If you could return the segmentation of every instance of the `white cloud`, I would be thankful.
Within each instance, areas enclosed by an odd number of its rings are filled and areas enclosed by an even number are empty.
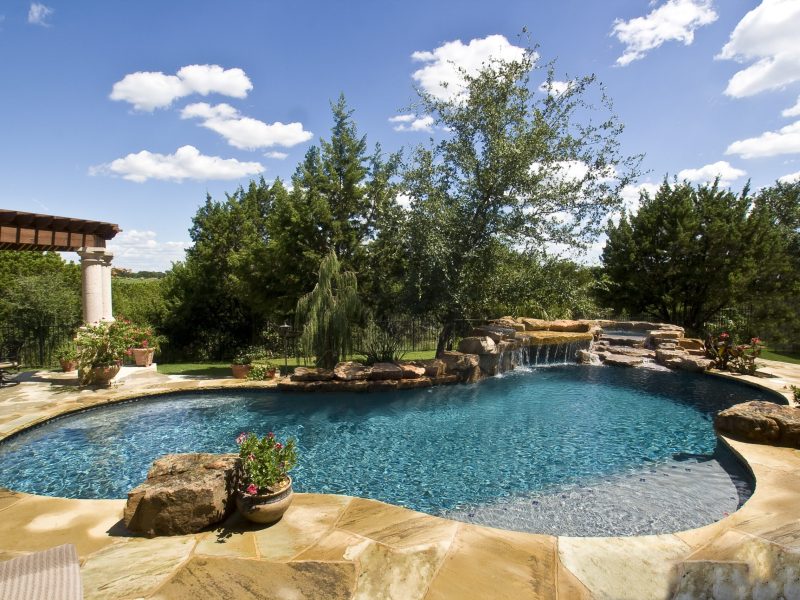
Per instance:
[[[412,54],[412,60],[426,64],[411,75],[422,90],[441,100],[454,99],[463,93],[463,74],[474,75],[484,66],[494,61],[511,61],[523,59],[526,49],[512,45],[503,35],[496,34],[472,40],[466,45],[459,40],[447,42],[431,51],[417,51]]]
[[[652,198],[658,190],[659,185],[647,182],[637,185],[627,185],[622,188],[620,192],[624,207],[628,214],[635,213],[639,209],[641,195],[644,191]]]
[[[763,132],[760,136],[736,141],[729,145],[725,153],[729,155],[736,154],[745,159],[776,156],[776,155],[800,153],[800,120],[799,120],[776,131]]]
[[[48,27],[51,25],[47,20],[53,13],[53,9],[43,4],[34,2],[30,4],[30,6],[27,19],[29,24],[33,24]]]
[[[687,169],[681,170],[678,174],[678,179],[698,183],[704,183],[713,182],[716,177],[720,178],[720,186],[725,187],[729,186],[731,182],[746,175],[746,171],[733,167],[726,161],[720,161],[706,165],[696,169]]]
[[[779,178],[778,181],[782,183],[788,183],[786,184],[800,182],[800,171],[794,173],[788,174]]]
[[[170,268],[172,262],[182,261],[185,257],[185,250],[192,246],[189,241],[175,241],[159,242],[156,232],[132,230],[122,232],[109,241],[108,248],[114,254],[113,265],[117,267],[127,268],[136,271],[164,271]]]
[[[220,104],[212,106],[207,103],[196,103],[186,106],[181,113],[181,118],[185,119],[198,118],[202,120],[201,125],[223,136],[229,144],[237,148],[251,150],[274,146],[291,147],[309,140],[313,137],[312,133],[304,130],[302,124],[298,122],[284,124],[280,122],[268,124],[256,119],[241,116],[235,108],[227,104]]]
[[[399,115],[389,118],[389,122],[397,123],[393,129],[399,132],[420,132],[418,131],[432,132],[434,120],[433,117],[429,116],[418,117],[414,115]]]
[[[659,47],[664,43],[670,41],[679,41],[687,45],[692,44],[695,30],[702,26],[708,25],[717,20],[718,16],[714,10],[711,0],[669,0],[643,17],[637,17],[627,21],[616,19],[612,29],[612,35],[625,45],[625,51],[615,62],[620,66],[625,66],[636,60],[642,59],[649,51]]]
[[[114,84],[110,96],[112,100],[125,101],[133,104],[136,110],[151,112],[155,109],[169,107],[175,100],[195,93],[205,95],[216,93],[235,98],[245,98],[253,85],[243,70],[239,68],[224,69],[218,65],[189,65],[181,68],[176,75],[167,75],[161,72],[137,72],[129,74]]]
[[[232,158],[224,159],[219,157],[202,155],[195,147],[187,145],[177,149],[174,154],[158,154],[144,150],[138,153],[132,153],[106,164],[93,167],[89,170],[89,175],[111,174],[120,176],[128,180],[140,183],[152,179],[164,180],[181,182],[185,179],[202,180],[222,180],[237,179],[263,172],[264,168],[259,162],[242,162]]]
[[[782,117],[793,117],[800,116],[800,95],[795,105],[789,108],[782,111]]]
[[[284,152],[275,151],[271,151],[264,154],[265,157],[274,159],[283,160],[287,158],[288,154]]]
[[[546,81],[539,85],[538,90],[543,93],[547,93],[554,96],[560,95],[572,88],[573,82],[569,81],[559,81],[555,80],[548,83]]]
[[[740,62],[756,62],[739,71],[729,80],[725,94],[737,98],[750,96],[766,90],[778,89],[800,80],[800,19],[800,4],[795,0],[763,0],[761,4],[744,16],[731,34],[729,40],[716,58],[721,59],[731,59]]]
[[[400,193],[396,197],[396,201],[400,207],[406,210],[410,210],[413,199],[410,195]]]

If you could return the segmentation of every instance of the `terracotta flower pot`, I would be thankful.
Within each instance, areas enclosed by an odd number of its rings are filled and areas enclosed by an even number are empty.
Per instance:
[[[236,501],[238,510],[245,518],[253,522],[263,524],[270,524],[278,521],[289,507],[293,499],[292,482],[288,477],[288,483],[274,493],[265,494],[247,495],[241,492],[237,492]]]
[[[154,348],[133,348],[132,350],[136,366],[143,367],[147,367],[152,364],[155,350]]]
[[[246,379],[251,369],[251,364],[244,365],[232,364],[231,367],[233,377],[237,379]]]
[[[59,361],[63,372],[69,372],[77,370],[77,361],[73,360],[65,360],[63,359]]]
[[[92,370],[92,382],[100,386],[106,387],[110,385],[111,380],[116,376],[120,369],[119,364],[112,364],[114,365],[95,367]]]

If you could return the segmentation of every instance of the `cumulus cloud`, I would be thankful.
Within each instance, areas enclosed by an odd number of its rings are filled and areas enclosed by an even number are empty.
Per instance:
[[[733,167],[726,161],[720,161],[694,169],[687,169],[681,170],[678,174],[678,179],[698,183],[704,183],[713,182],[718,176],[720,179],[720,185],[724,187],[730,186],[731,182],[746,175],[746,171]]]
[[[243,70],[239,68],[224,69],[218,65],[189,65],[183,67],[174,75],[168,75],[161,72],[137,72],[129,74],[113,85],[110,96],[112,100],[125,101],[133,105],[136,110],[151,112],[157,108],[169,107],[176,99],[194,94],[208,95],[214,93],[237,98],[245,98],[253,85]]]
[[[544,82],[539,86],[538,90],[543,93],[547,93],[553,96],[561,95],[567,91],[573,86],[573,82],[569,81],[559,81],[555,80],[550,82]]]
[[[800,182],[800,171],[794,173],[788,174],[779,178],[778,180],[779,182],[788,184],[793,183]]]
[[[417,51],[412,54],[412,59],[425,65],[414,72],[412,76],[422,90],[441,100],[454,99],[463,93],[463,74],[474,75],[484,66],[494,61],[511,61],[523,59],[526,49],[512,45],[503,35],[497,34],[471,40],[466,46],[459,40],[447,42],[431,51]]]
[[[782,111],[782,117],[793,117],[800,116],[800,97],[798,97],[797,103],[793,106],[789,108]]]
[[[39,25],[41,26],[48,27],[51,25],[48,21],[49,17],[53,14],[54,10],[46,5],[39,3],[31,3],[28,14],[27,20],[29,24]]]
[[[137,153],[132,153],[106,164],[93,167],[89,170],[89,175],[110,174],[120,176],[125,179],[139,183],[154,179],[180,182],[185,179],[202,180],[224,180],[237,179],[263,172],[264,168],[259,162],[242,162],[232,158],[226,159],[214,156],[202,155],[193,145],[179,147],[174,154],[164,154],[154,153],[144,150]]]
[[[639,210],[641,194],[646,193],[653,198],[660,185],[648,182],[637,185],[625,185],[620,191],[620,195],[622,199],[624,208],[629,214],[634,213]]]
[[[800,80],[800,5],[796,0],[763,0],[761,4],[746,14],[736,26],[729,39],[716,58],[735,60],[743,63],[750,62],[754,63],[739,71],[729,80],[725,94],[737,98],[750,96],[763,91],[783,88],[789,84]]]
[[[394,130],[400,132],[420,132],[418,131],[432,132],[434,120],[433,117],[429,116],[418,117],[414,115],[398,115],[388,119],[390,122],[395,123]]]
[[[186,119],[196,118],[201,119],[200,125],[221,135],[227,140],[229,144],[237,148],[251,150],[276,146],[291,147],[313,138],[313,133],[304,130],[302,124],[298,122],[285,124],[278,122],[270,124],[248,117],[244,117],[233,107],[224,103],[213,106],[206,103],[196,103],[186,106],[181,113],[181,118]]]
[[[108,243],[109,250],[114,253],[114,266],[130,269],[136,271],[163,271],[169,269],[172,263],[183,260],[185,256],[185,250],[192,245],[187,241],[172,241],[162,242],[158,240],[156,232],[148,231],[131,230],[122,232]]]
[[[287,158],[288,154],[284,152],[275,151],[271,151],[264,154],[265,157],[274,159],[283,160]]]
[[[778,155],[800,153],[800,120],[797,121],[778,130],[765,132],[756,137],[735,141],[727,147],[725,154],[730,155],[739,155],[745,159],[776,156]]]
[[[636,60],[642,59],[649,51],[659,47],[664,43],[670,41],[678,41],[688,45],[693,43],[695,29],[716,22],[718,16],[713,7],[711,0],[669,0],[643,17],[637,17],[626,21],[619,19],[615,20],[611,34],[625,45],[625,51],[615,62],[620,66],[625,66]]]

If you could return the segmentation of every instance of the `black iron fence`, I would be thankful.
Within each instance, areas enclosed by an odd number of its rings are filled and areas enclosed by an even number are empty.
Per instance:
[[[0,342],[21,342],[20,363],[22,367],[45,367],[56,366],[58,362],[57,354],[59,349],[71,343],[79,326],[79,323],[50,323],[23,327],[6,323],[0,323]]]

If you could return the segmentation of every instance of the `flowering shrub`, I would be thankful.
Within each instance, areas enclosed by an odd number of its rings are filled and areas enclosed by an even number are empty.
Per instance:
[[[297,457],[295,440],[291,437],[283,444],[277,440],[272,432],[260,439],[255,433],[242,433],[236,438],[243,470],[242,489],[246,495],[253,495],[274,492],[284,484],[288,477],[288,472],[296,465]]]
[[[758,368],[755,361],[760,355],[764,345],[758,337],[751,338],[750,344],[735,344],[729,333],[723,332],[716,336],[709,336],[706,341],[706,351],[709,357],[715,360],[715,368],[743,374],[754,375]]]
[[[150,348],[156,351],[160,349],[161,336],[156,335],[152,328],[148,326],[131,326],[130,339],[131,348]]]
[[[263,380],[271,378],[275,375],[276,370],[276,366],[270,362],[261,360],[263,361],[253,362],[247,376],[248,380]]]

